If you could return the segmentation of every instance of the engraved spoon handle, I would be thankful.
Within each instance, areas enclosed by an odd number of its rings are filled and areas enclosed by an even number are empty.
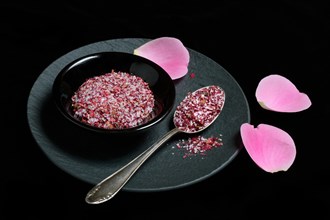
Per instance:
[[[116,195],[116,194],[128,181],[138,169],[161,145],[174,135],[181,131],[177,128],[174,128],[166,134],[158,141],[135,158],[127,164],[103,180],[91,189],[87,194],[85,201],[90,204],[98,204],[106,201],[110,199]]]

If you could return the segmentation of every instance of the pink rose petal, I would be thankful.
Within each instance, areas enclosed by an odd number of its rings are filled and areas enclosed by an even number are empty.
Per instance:
[[[311,106],[311,102],[309,98],[306,94],[300,92],[293,83],[286,78],[282,76],[274,74],[275,75],[270,75],[262,79],[259,83],[256,90],[255,94],[258,102],[264,109],[271,110],[279,112],[298,112],[306,109]]]
[[[144,57],[156,63],[164,69],[170,76],[174,80],[183,77],[188,71],[188,66],[190,58],[189,53],[187,49],[179,39],[171,37],[161,37],[150,41],[142,45],[134,50],[134,54]]]
[[[296,153],[295,143],[288,133],[276,127],[269,125],[265,124],[261,124],[254,128],[254,126],[248,123],[243,123],[240,128],[240,131],[243,143],[248,153],[254,162],[261,168],[267,172],[273,173],[280,171],[286,171],[290,168],[293,163],[295,159]]]

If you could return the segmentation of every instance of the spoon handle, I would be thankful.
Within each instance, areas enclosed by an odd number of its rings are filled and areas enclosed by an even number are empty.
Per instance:
[[[103,180],[91,189],[86,196],[85,201],[90,204],[98,204],[106,201],[110,199],[116,195],[116,194],[128,181],[138,169],[161,145],[174,135],[181,130],[174,128],[166,134],[158,141],[151,146],[135,158],[127,164],[118,170],[114,173]]]

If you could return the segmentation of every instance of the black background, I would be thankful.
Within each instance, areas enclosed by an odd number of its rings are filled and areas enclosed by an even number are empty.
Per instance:
[[[159,1],[91,1],[85,2],[69,1],[18,2],[0,3],[1,9],[0,31],[1,41],[1,108],[2,122],[0,219],[16,219],[21,216],[37,219],[56,218],[94,219],[101,218],[191,218],[222,219],[235,218],[246,219],[306,216],[316,219],[330,219],[330,198],[329,131],[328,127],[330,108],[328,95],[330,64],[330,11],[325,1],[229,1]],[[155,38],[169,35],[178,38],[188,47],[202,53],[219,63],[238,81],[247,96],[251,112],[251,123],[255,125],[262,123],[274,125],[288,132],[294,140],[297,148],[297,158],[287,172],[268,173],[258,168],[244,150],[224,170],[201,182],[184,188],[171,191],[146,193],[121,192],[110,201],[97,205],[90,205],[84,202],[85,196],[92,186],[65,173],[48,160],[32,137],[27,121],[27,102],[31,88],[39,75],[51,62],[74,49],[95,42],[119,38]],[[260,79],[269,74],[280,74],[291,80],[299,90],[309,95],[313,105],[308,109],[297,113],[276,113],[262,109],[255,100],[255,90]]]

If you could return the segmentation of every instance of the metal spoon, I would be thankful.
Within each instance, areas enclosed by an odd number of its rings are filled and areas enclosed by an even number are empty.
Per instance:
[[[87,194],[85,201],[90,204],[97,204],[105,202],[114,197],[133,175],[144,162],[164,143],[174,135],[180,132],[188,133],[191,134],[199,132],[205,129],[214,122],[221,112],[225,101],[225,94],[223,89],[218,86],[212,85],[211,86],[203,87],[191,93],[189,93],[177,107],[173,119],[175,127],[162,137],[162,138],[147,149],[130,162],[103,180],[92,188]]]

